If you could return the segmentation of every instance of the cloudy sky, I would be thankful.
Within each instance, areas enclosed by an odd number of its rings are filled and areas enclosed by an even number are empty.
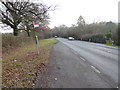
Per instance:
[[[104,21],[109,21],[118,22],[118,3],[120,0],[43,0],[41,1],[45,4],[52,5],[54,5],[52,6],[57,5],[57,7],[55,11],[48,12],[50,13],[50,19],[51,17],[50,22],[51,20],[49,27],[53,28],[54,26],[58,26],[62,24],[64,24],[68,26],[71,26],[71,24],[75,24],[77,23],[77,19],[78,19],[80,15],[85,19],[86,23],[90,23]],[[34,0],[35,2],[39,2],[39,0]],[[9,31],[11,31],[10,28]]]
[[[57,9],[55,11],[51,12],[50,11],[51,22],[49,26],[52,28],[52,27],[62,25],[60,24],[64,24],[68,26],[71,26],[71,24],[76,24],[77,20],[78,19],[80,15],[85,19],[86,23],[98,22],[103,21],[109,21],[118,22],[118,4],[119,0],[42,0],[45,2],[43,3],[48,3],[50,5],[57,5]]]

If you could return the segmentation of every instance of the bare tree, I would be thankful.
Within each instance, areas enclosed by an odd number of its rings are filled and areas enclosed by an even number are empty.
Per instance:
[[[79,17],[77,22],[78,26],[85,25],[85,21],[83,17],[81,16]]]
[[[48,11],[50,10],[54,10],[50,8],[53,6],[48,6],[41,3],[38,4],[29,2],[30,1],[26,2],[12,2],[8,1],[8,2],[1,1],[2,7],[0,10],[0,20],[2,23],[7,25],[11,27],[12,29],[13,27],[13,33],[16,37],[18,34],[18,26],[21,22],[25,24],[28,29],[26,30],[28,33],[29,36],[29,25],[31,25],[33,21],[38,20],[41,22],[45,20],[45,16],[46,16]]]

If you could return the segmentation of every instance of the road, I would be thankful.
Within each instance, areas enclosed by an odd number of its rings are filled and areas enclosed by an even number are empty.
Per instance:
[[[101,44],[98,44],[80,41],[74,40],[75,41],[70,41],[66,39],[60,38],[55,38],[58,39],[60,42],[54,45],[51,50],[49,60],[47,66],[47,67],[44,71],[39,74],[34,88],[117,88],[118,86],[118,48]],[[116,90],[114,89],[108,89],[111,90]]]
[[[70,41],[66,39],[60,38],[58,38],[56,39],[63,43],[70,48],[75,51],[75,54],[79,56],[83,61],[88,63],[91,67],[95,71],[99,74],[100,74],[101,79],[102,78],[113,87],[117,87],[118,85],[118,49],[117,47],[109,46],[101,44],[98,44],[87,42],[75,40],[74,41]]]

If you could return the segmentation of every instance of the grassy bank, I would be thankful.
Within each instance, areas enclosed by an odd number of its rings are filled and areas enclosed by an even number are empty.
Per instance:
[[[2,74],[2,78],[3,88],[31,88],[34,84],[34,79],[36,78],[38,70],[39,71],[43,69],[41,68],[45,68],[45,64],[47,61],[49,56],[49,52],[53,44],[57,43],[58,42],[57,40],[52,38],[53,39],[48,39],[40,40],[39,43],[38,48],[40,49],[38,49],[40,53],[38,54],[37,54],[35,46],[35,42],[32,42],[28,44],[26,44],[22,47],[20,47],[14,50],[9,53],[4,53],[3,56],[3,62],[2,67],[3,65],[2,72],[3,70]]]

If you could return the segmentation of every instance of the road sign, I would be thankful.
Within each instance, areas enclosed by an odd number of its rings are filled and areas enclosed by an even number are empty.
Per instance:
[[[38,28],[39,27],[39,23],[35,22],[34,23],[34,28]]]

